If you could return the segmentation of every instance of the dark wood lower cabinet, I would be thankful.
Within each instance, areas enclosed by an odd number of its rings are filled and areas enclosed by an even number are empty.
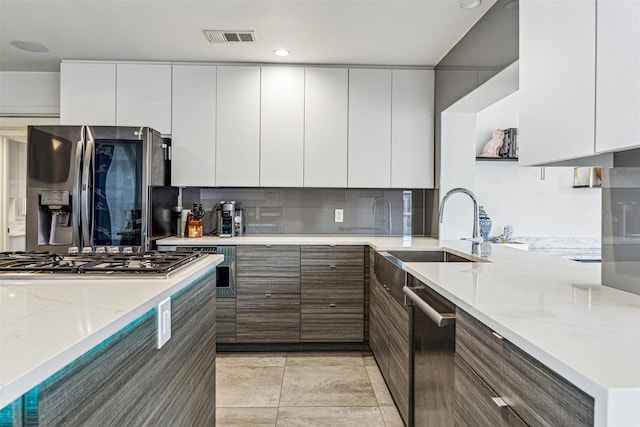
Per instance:
[[[548,368],[513,344],[499,335],[464,311],[459,309],[457,313],[456,326],[456,353],[460,360],[498,396],[528,425],[543,426],[592,426],[594,422],[594,399],[553,371]],[[467,389],[476,387],[472,377],[463,370],[460,374],[456,373],[456,397],[465,401]]]
[[[215,321],[215,275],[209,275],[172,297],[172,338],[160,349],[156,349],[156,313],[155,308],[133,323],[52,376],[37,387],[37,424],[28,425],[54,426],[123,426],[154,425],[161,426],[194,425],[215,425],[215,358],[216,344]]]
[[[396,301],[377,279],[372,261],[370,268],[370,295],[369,318],[369,343],[378,365],[405,425],[409,422],[409,405],[411,383],[410,374],[411,359],[410,354],[411,349],[410,336],[410,313],[407,308]]]
[[[300,343],[300,246],[265,246],[237,246],[237,256],[236,343]]]
[[[301,342],[364,342],[364,248],[360,246],[302,246],[301,251]]]

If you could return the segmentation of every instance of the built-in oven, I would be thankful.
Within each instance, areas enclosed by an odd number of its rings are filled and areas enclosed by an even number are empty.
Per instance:
[[[222,246],[204,246],[194,245],[192,246],[180,246],[176,248],[179,251],[196,251],[224,255],[224,260],[216,268],[216,298],[235,298],[236,294],[236,246],[220,245]]]

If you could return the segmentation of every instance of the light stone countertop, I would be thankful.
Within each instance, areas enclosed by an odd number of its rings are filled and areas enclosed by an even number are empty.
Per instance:
[[[595,426],[640,426],[640,296],[601,285],[600,265],[581,263],[539,253],[524,251],[490,243],[491,254],[484,259],[490,262],[448,263],[405,263],[403,268],[463,309],[595,398]],[[447,248],[467,254],[472,253],[470,241],[440,241],[429,238],[413,238],[408,240],[401,237],[278,235],[274,236],[248,236],[233,238],[206,237],[194,239],[181,239],[171,238],[158,241],[162,245],[189,245],[300,244],[370,245],[377,250]]]
[[[112,276],[101,278],[84,279],[76,275],[49,276],[45,279],[0,279],[0,410],[59,370],[153,308],[164,299],[174,294],[211,270],[224,259],[222,255],[209,255],[198,259],[184,267],[173,272],[166,278],[144,276],[137,278]]]

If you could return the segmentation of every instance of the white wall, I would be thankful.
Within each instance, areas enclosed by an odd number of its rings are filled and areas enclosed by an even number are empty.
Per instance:
[[[519,167],[516,162],[480,161],[469,164],[466,153],[479,154],[494,130],[518,126],[518,93],[516,92],[476,113],[456,113],[446,112],[442,114],[442,147],[441,198],[449,188],[460,186],[467,187],[477,194],[480,205],[484,206],[493,223],[490,236],[500,235],[505,225],[512,225],[515,236],[548,237],[601,237],[601,190],[593,188],[573,188],[573,168],[548,167],[544,169],[544,179],[541,179],[541,168]],[[445,222],[440,226],[440,238],[451,238],[468,237],[471,233],[471,204],[454,208],[465,210],[455,213],[456,217],[450,219],[464,224],[447,225],[453,207],[451,198],[445,213]],[[475,126],[470,129],[471,122]]]
[[[60,102],[60,76],[58,72],[0,72],[0,115],[44,116],[55,117],[59,116]]]

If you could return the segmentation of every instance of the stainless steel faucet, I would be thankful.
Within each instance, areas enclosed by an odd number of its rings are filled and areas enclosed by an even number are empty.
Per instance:
[[[439,223],[443,223],[443,217],[444,209],[446,202],[450,196],[456,193],[462,193],[468,195],[472,199],[474,207],[473,237],[471,239],[467,238],[462,240],[470,240],[476,243],[482,243],[483,239],[479,233],[479,211],[477,198],[475,194],[471,191],[465,188],[454,188],[446,193],[442,200],[439,211]]]

